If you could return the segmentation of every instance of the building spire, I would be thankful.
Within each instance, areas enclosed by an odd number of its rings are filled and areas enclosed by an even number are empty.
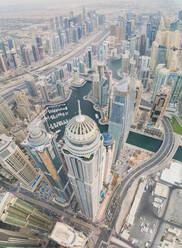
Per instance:
[[[76,117],[76,121],[79,122],[83,122],[85,119],[86,118],[82,115],[81,110],[80,104],[80,100],[78,100],[78,116]]]
[[[78,100],[78,113],[80,117],[81,115],[81,109],[80,104],[80,100]]]

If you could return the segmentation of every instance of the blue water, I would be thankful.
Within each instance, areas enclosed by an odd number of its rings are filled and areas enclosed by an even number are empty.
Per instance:
[[[63,120],[70,119],[76,115],[78,114],[78,106],[77,101],[80,100],[82,113],[89,116],[90,117],[96,122],[99,128],[101,133],[106,132],[107,132],[109,126],[105,125],[100,125],[98,121],[99,119],[94,118],[97,113],[100,119],[100,112],[98,112],[93,109],[93,105],[92,103],[88,101],[83,99],[83,97],[88,95],[91,90],[92,86],[92,82],[87,82],[84,86],[80,87],[71,87],[72,91],[70,98],[65,104],[68,108],[69,116],[63,117],[59,117],[53,121],[48,118],[48,123],[49,125],[54,122],[56,123],[57,122]],[[144,149],[153,152],[157,152],[160,147],[162,143],[162,140],[153,138],[140,134],[132,132],[130,132],[128,136],[127,143]],[[117,61],[110,62],[110,67],[112,71],[113,75],[113,78],[117,79],[121,79],[117,73],[118,69],[121,68],[121,60],[119,60]],[[57,128],[53,131],[55,132],[59,130],[60,132],[57,138],[57,142],[58,141],[63,137],[66,125]],[[182,147],[180,146],[177,151],[174,157],[174,159],[175,159],[182,162]],[[64,104],[59,104],[61,105],[54,106],[54,108],[58,108]],[[49,116],[47,113],[47,117]],[[53,107],[48,107],[51,108]]]
[[[132,132],[130,132],[127,139],[127,143],[141,148],[152,152],[157,152],[159,149],[162,143],[162,140],[153,138],[148,136],[143,135],[138,133]]]
[[[182,162],[182,146],[179,146],[177,151],[173,158],[174,159],[179,161]]]
[[[56,122],[60,121],[73,118],[74,116],[78,114],[78,100],[80,100],[81,110],[82,114],[87,115],[93,119],[97,124],[101,132],[101,133],[106,132],[107,132],[108,126],[106,125],[100,125],[98,121],[101,117],[100,114],[101,113],[94,110],[93,105],[90,101],[86,100],[83,99],[83,97],[88,95],[91,90],[92,86],[92,83],[91,82],[87,82],[84,86],[80,87],[71,87],[72,91],[72,93],[68,101],[65,102],[66,107],[67,105],[69,116],[62,117],[58,117],[58,118],[54,120],[48,119],[48,123],[49,125],[54,122],[54,123],[58,123]],[[57,141],[58,141],[63,137],[66,125],[62,126],[55,129],[54,128],[54,132],[60,130],[60,133],[58,134]],[[61,104],[53,107],[51,106],[48,107],[48,109],[56,108],[60,108],[61,106],[65,107],[63,106],[65,105]],[[98,114],[99,118],[97,119],[96,120],[95,114]],[[50,115],[51,114],[46,114],[46,117],[49,117]]]

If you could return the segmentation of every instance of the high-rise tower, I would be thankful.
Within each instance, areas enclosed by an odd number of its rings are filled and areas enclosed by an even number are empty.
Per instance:
[[[166,85],[168,81],[170,73],[170,70],[166,68],[165,64],[159,64],[156,68],[155,72],[155,76],[154,81],[155,82],[154,89],[152,97],[152,102],[154,101],[155,97],[163,85]]]
[[[43,170],[49,181],[54,188],[61,200],[62,203],[68,202],[71,198],[73,191],[71,185],[67,176],[66,168],[64,166],[63,161],[57,147],[56,143],[55,138],[52,134],[48,133],[43,129],[38,126],[37,123],[33,123],[29,129],[29,134],[25,141],[21,144],[25,148],[31,157],[35,164]]]
[[[5,170],[6,170],[20,181],[28,190],[33,191],[37,188],[36,187],[39,183],[42,177],[41,173],[38,172],[33,166],[22,151],[20,149],[13,141],[13,137],[9,137],[4,134],[3,134],[1,135],[0,136],[0,163]]]
[[[93,65],[92,64],[92,52],[90,47],[88,50],[88,68],[91,69]]]
[[[182,89],[182,71],[180,71],[175,75],[170,75],[173,76],[175,82],[174,83],[172,88],[171,95],[169,103],[170,107],[176,107],[176,105],[178,102],[181,95]]]
[[[135,89],[134,85],[129,77],[127,77],[120,81],[116,89],[115,87],[114,94],[112,103],[111,116],[109,122],[109,134],[111,134],[115,141],[115,149],[113,158],[113,162],[114,162],[119,158],[120,152],[124,145],[126,141],[132,121],[133,115],[134,105],[135,93]]]
[[[76,198],[79,203],[82,213],[90,219],[95,219],[99,206],[100,196],[103,184],[105,164],[106,150],[103,144],[103,138],[100,133],[96,123],[92,119],[85,115],[81,115],[80,106],[79,107],[79,114],[70,120],[66,127],[64,138],[65,142],[62,151],[64,155],[68,169],[68,176],[72,185],[73,190],[75,194]]]
[[[33,80],[29,81],[29,80],[25,80],[25,84],[28,90],[29,95],[33,97],[37,97],[38,95],[37,89],[36,88],[35,83]]]
[[[12,127],[15,123],[15,118],[13,113],[7,103],[4,99],[0,98],[0,120],[3,125],[7,128],[8,128]]]
[[[155,97],[153,105],[151,109],[150,114],[149,121],[156,127],[158,127],[159,126],[165,112],[169,102],[170,96],[170,88],[163,86]]]

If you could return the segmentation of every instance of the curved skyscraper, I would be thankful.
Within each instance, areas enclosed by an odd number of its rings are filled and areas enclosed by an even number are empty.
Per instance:
[[[101,192],[103,184],[104,172],[105,166],[106,150],[103,144],[103,138],[98,128],[96,123],[89,117],[81,114],[80,107],[79,108],[79,114],[70,120],[66,127],[64,139],[65,141],[64,145],[62,149],[67,164],[68,170],[68,176],[72,185],[72,187],[83,214],[90,219],[94,219],[96,215],[99,208],[99,202],[101,199]]]
[[[62,204],[68,202],[71,198],[73,192],[68,178],[67,175],[65,167],[64,167],[62,159],[57,147],[55,140],[55,138],[52,134],[48,133],[43,129],[41,128],[36,124],[31,126],[29,130],[29,134],[25,141],[22,144],[30,155],[32,159],[35,163],[35,165],[41,167],[48,179],[62,200]]]
[[[111,134],[115,141],[115,149],[113,157],[113,163],[114,163],[119,159],[121,151],[127,139],[131,124],[132,124],[133,115],[134,107],[135,91],[136,91],[135,87],[135,83],[129,78],[131,77],[125,77],[118,83],[117,87],[114,88],[114,95],[112,103],[111,113],[109,123],[109,127],[108,131],[110,135]]]

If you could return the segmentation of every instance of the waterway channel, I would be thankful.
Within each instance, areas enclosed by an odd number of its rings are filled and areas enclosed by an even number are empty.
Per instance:
[[[87,82],[81,87],[71,87],[72,91],[70,98],[63,104],[61,104],[54,106],[48,106],[47,109],[48,111],[55,110],[54,114],[47,112],[46,116],[49,127],[53,126],[52,127],[51,131],[57,132],[57,142],[63,137],[65,129],[66,123],[67,122],[76,115],[78,114],[78,108],[77,101],[80,100],[82,114],[88,115],[90,117],[96,122],[99,128],[101,133],[107,132],[109,126],[105,125],[100,125],[99,122],[100,117],[100,112],[94,111],[93,104],[89,101],[84,99],[84,96],[87,96],[91,90],[92,86],[92,82]],[[130,132],[128,136],[127,143],[141,148],[152,152],[156,152],[160,147],[162,143],[162,140],[153,138],[148,136],[133,132]],[[117,71],[121,65],[121,60],[115,61],[110,63],[110,68],[112,69],[114,78],[120,80],[119,76],[117,75]],[[182,162],[182,147],[180,146],[175,154],[174,159]],[[62,122],[66,122],[60,126],[56,123]],[[49,118],[54,115],[54,119]],[[64,113],[64,116],[61,114]],[[56,114],[60,113],[60,115]]]

